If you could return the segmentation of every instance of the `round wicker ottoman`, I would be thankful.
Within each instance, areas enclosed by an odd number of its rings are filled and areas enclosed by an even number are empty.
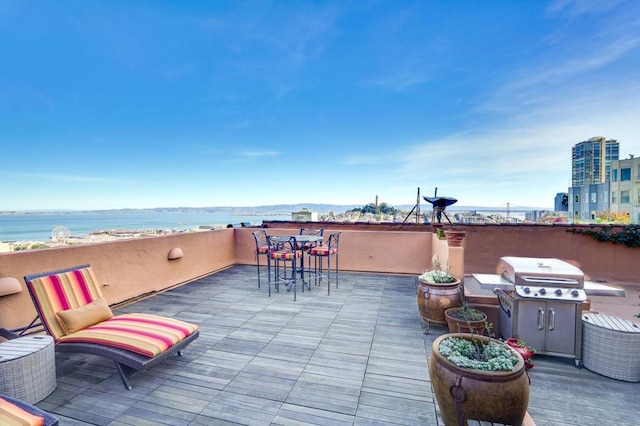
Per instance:
[[[616,317],[591,313],[586,313],[582,315],[583,335],[583,345],[582,362],[587,369],[607,377],[630,382],[640,382],[640,326],[632,322]]]
[[[55,358],[53,337],[39,335],[22,337],[0,343],[0,394],[4,394],[31,404],[39,402],[51,393],[56,388]]]

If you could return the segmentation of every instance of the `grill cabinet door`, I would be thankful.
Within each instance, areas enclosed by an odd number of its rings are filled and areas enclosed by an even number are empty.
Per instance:
[[[548,301],[546,304],[547,308],[547,319],[546,351],[567,354],[574,354],[575,350],[576,320],[576,310],[578,305],[572,303]]]
[[[533,300],[518,300],[517,324],[518,338],[525,341],[527,345],[532,347],[539,351],[545,351],[546,318],[547,312],[545,301]]]

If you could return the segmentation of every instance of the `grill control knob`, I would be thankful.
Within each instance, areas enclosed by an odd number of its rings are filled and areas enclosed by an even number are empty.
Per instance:
[[[574,297],[578,297],[579,295],[579,294],[578,290],[575,290],[575,289],[571,291],[571,295]]]
[[[529,294],[531,290],[530,289],[529,287],[524,287],[523,291],[525,292],[523,293]]]
[[[541,288],[539,291],[539,292],[541,295],[545,295],[546,294],[546,290],[545,288]]]
[[[556,288],[555,293],[557,296],[561,296],[562,295],[562,291],[561,289],[557,289]]]

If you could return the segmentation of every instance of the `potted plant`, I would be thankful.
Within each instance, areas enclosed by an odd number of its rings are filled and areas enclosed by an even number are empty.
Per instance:
[[[440,262],[437,258],[432,260],[431,269],[422,273],[418,278],[419,282],[417,289],[417,300],[421,318],[429,325],[431,322],[439,324],[446,324],[444,312],[450,307],[459,306],[461,298],[460,280],[452,276],[449,271],[449,265],[444,270]]]
[[[513,348],[501,341],[474,333],[449,333],[439,337],[433,342],[431,355],[429,361],[429,370],[435,397],[445,424],[465,424],[470,419],[504,424],[521,425],[527,411],[529,396],[529,382],[522,356]]]
[[[446,239],[448,243],[449,247],[462,247],[466,236],[466,231],[455,229],[448,229],[444,231]]]
[[[459,307],[454,307],[450,308],[445,311],[445,317],[450,333],[461,332],[474,332],[478,334],[483,334],[486,326],[487,315],[478,309],[471,308],[467,305],[466,301],[462,301]]]
[[[527,346],[526,342],[517,338],[507,338],[506,340],[506,344],[515,349],[522,357],[525,363],[525,368],[528,370],[533,368],[534,364],[532,359],[531,359],[535,352],[535,350],[531,347]]]

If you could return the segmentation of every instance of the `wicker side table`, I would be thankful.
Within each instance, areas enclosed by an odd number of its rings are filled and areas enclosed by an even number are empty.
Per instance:
[[[632,382],[640,382],[640,326],[632,322],[614,316],[586,313],[582,315],[583,331],[583,360],[584,367],[596,373],[615,379]]]
[[[55,358],[53,337],[39,335],[22,337],[0,343],[0,393],[33,404],[39,402],[51,393],[56,388]]]

